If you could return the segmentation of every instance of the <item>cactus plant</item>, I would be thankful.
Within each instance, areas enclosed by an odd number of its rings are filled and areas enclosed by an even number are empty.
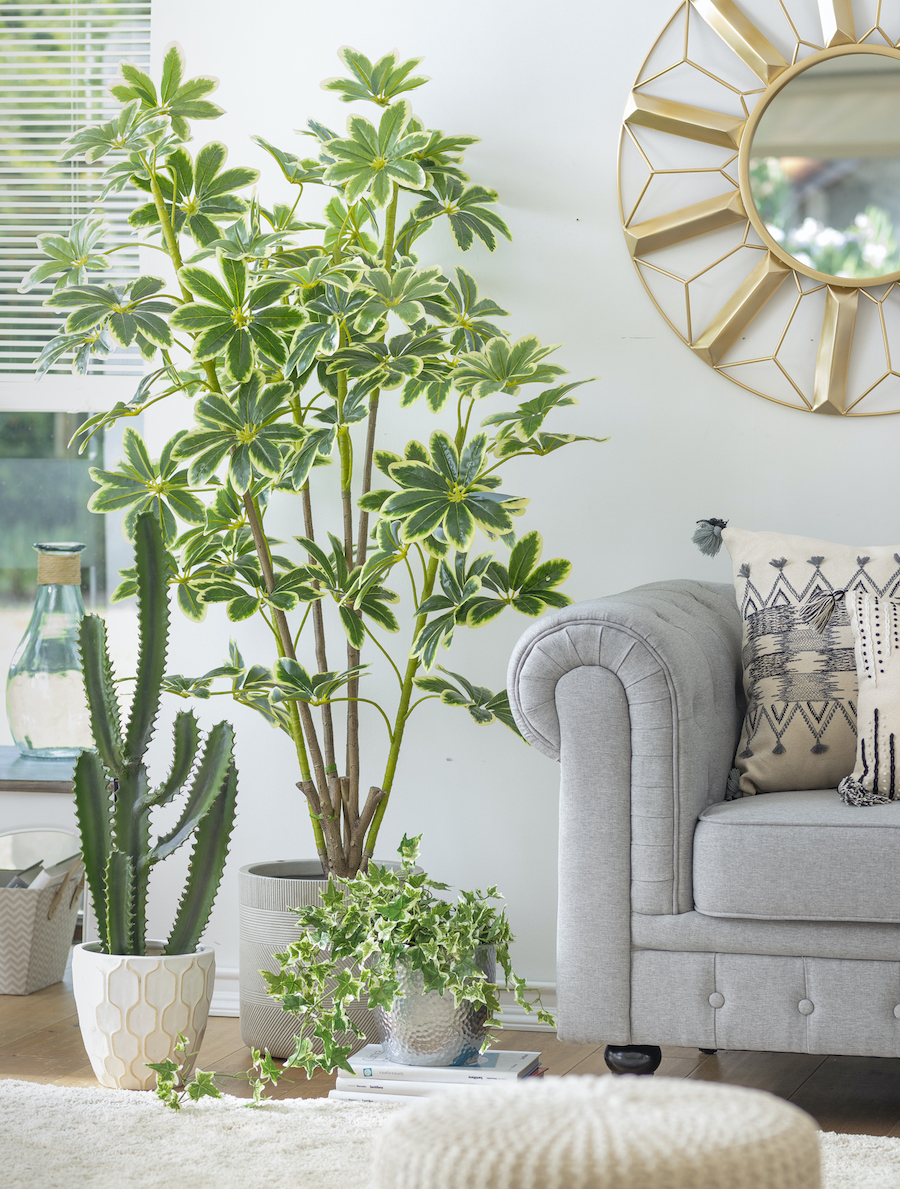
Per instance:
[[[151,786],[144,760],[159,712],[168,641],[168,576],[171,563],[158,522],[149,511],[136,517],[135,547],[139,634],[139,654],[133,702],[124,731],[107,644],[105,621],[97,615],[85,615],[79,632],[85,685],[95,749],[82,751],[75,768],[74,789],[84,860],[103,952],[131,956],[144,955],[148,882],[151,868],[195,836],[187,881],[164,952],[170,954],[192,953],[207,922],[222,874],[235,813],[237,778],[233,755],[232,726],[222,721],[211,729],[201,750],[201,731],[192,711],[178,713],[174,726],[174,755],[169,775],[156,789]],[[151,842],[152,810],[171,803],[183,791],[187,796],[177,824]]]

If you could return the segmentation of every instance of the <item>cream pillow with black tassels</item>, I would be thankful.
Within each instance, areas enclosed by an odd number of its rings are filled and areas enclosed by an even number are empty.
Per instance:
[[[756,532],[726,527],[724,520],[700,520],[693,539],[703,552],[713,555],[724,540],[732,561],[737,602],[743,621],[743,682],[748,704],[735,760],[731,795],[832,788],[853,771],[857,749],[857,681],[853,632],[843,592],[860,592],[881,599],[900,597],[900,546],[847,546],[773,532]],[[804,618],[804,609],[824,605],[835,610],[820,631]]]

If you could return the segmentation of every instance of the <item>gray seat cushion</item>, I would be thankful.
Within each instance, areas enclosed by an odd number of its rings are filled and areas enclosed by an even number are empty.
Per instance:
[[[693,875],[695,909],[708,916],[777,920],[900,922],[900,802],[862,807],[844,805],[835,789],[769,793],[711,805],[701,815],[694,834]]]

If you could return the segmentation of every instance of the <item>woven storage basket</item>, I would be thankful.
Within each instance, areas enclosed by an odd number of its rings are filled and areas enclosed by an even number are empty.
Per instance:
[[[73,937],[83,883],[83,873],[80,867],[60,886],[34,891],[28,888],[0,888],[0,994],[27,995],[60,981],[63,977]]]

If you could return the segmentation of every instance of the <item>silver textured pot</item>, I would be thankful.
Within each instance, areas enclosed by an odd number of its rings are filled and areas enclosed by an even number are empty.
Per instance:
[[[424,994],[424,979],[421,972],[398,965],[399,991],[389,1012],[379,1006],[375,1011],[381,1030],[381,1041],[388,1059],[402,1064],[424,1066],[464,1065],[479,1055],[486,1030],[487,1009],[482,1005],[466,1001],[456,1004],[452,995],[433,991]],[[493,946],[481,946],[476,950],[475,961],[490,982],[494,982],[496,974],[495,950]]]
[[[240,1024],[242,1041],[250,1047],[270,1052],[273,1057],[284,1058],[293,1053],[298,1029],[298,1017],[283,1010],[268,994],[261,970],[277,972],[279,967],[273,956],[298,940],[299,933],[296,913],[291,910],[301,906],[321,904],[320,894],[327,889],[328,881],[322,875],[322,864],[317,859],[304,861],[276,861],[251,864],[241,867],[239,874],[240,913]],[[373,1011],[369,1010],[366,1000],[355,1000],[347,1014],[365,1033],[365,1041],[349,1036],[339,1038],[341,1043],[353,1043],[355,1049],[380,1039],[380,1031]]]

